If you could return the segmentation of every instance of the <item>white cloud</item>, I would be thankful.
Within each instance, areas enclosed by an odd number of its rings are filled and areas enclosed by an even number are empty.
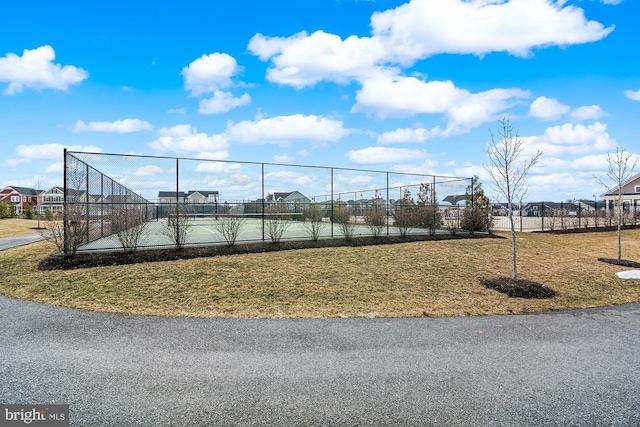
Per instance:
[[[215,161],[213,162],[205,162],[199,163],[195,170],[198,172],[219,173],[226,173],[242,169],[242,165],[238,163],[234,163],[220,162]],[[216,153],[207,153],[210,154],[206,158],[215,160],[214,155]],[[200,158],[204,158],[201,152]]]
[[[400,128],[395,130],[382,133],[378,138],[378,143],[381,144],[406,143],[420,143],[425,141],[435,134],[438,133],[422,128]]]
[[[164,170],[158,166],[154,165],[148,165],[138,168],[134,173],[134,175],[139,176],[149,176],[158,175],[164,173]]]
[[[45,89],[67,90],[70,85],[77,84],[88,78],[88,73],[81,68],[69,65],[54,64],[55,54],[54,49],[50,46],[46,45],[32,50],[24,49],[22,57],[10,52],[0,59],[0,82],[10,83],[3,93],[9,94],[21,93],[25,87],[38,90]]]
[[[290,156],[287,154],[284,154],[280,155],[274,155],[273,158],[275,162],[280,163],[291,163],[294,159],[294,157]]]
[[[171,109],[167,110],[167,113],[170,114],[179,114],[184,115],[186,114],[186,110],[184,108],[181,108],[177,109]]]
[[[383,39],[391,54],[401,63],[409,64],[418,58],[423,58],[441,53],[482,55],[492,52],[502,51],[525,57],[532,49],[554,45],[563,46],[597,41],[608,35],[614,27],[605,28],[598,22],[586,20],[582,9],[572,5],[564,7],[556,2],[548,0],[477,0],[473,1],[453,0],[413,0],[394,9],[372,15],[373,35]]]
[[[298,88],[311,85],[323,80],[333,81],[342,84],[369,74],[372,68],[384,55],[384,51],[376,39],[351,36],[343,41],[339,36],[321,31],[317,31],[310,35],[305,32],[301,32],[289,38],[273,37],[266,37],[257,33],[249,42],[248,49],[264,61],[271,59],[274,66],[267,70],[267,80],[281,84],[287,84]]]
[[[417,166],[405,164],[392,166],[391,169],[392,170],[399,173],[420,174],[430,174],[434,175],[438,172],[434,169],[438,166],[438,161],[433,159],[427,159]],[[407,183],[397,182],[391,185],[391,187],[395,187],[407,185],[416,183]]]
[[[302,32],[287,38],[256,35],[249,41],[248,49],[263,61],[272,61],[267,73],[267,80],[300,88],[325,80],[342,84],[370,77],[377,67],[395,65],[409,66],[418,60],[438,54],[472,54],[480,56],[493,52],[506,52],[525,57],[533,49],[555,45],[562,46],[597,41],[607,36],[615,27],[606,28],[598,22],[586,20],[583,10],[573,5],[564,7],[558,2],[547,0],[412,0],[396,8],[374,14],[371,19],[372,37],[351,36],[344,39],[336,35],[318,31],[310,35]]]
[[[63,150],[66,148],[71,151],[97,152],[98,153],[102,152],[101,148],[95,146],[65,145],[54,143],[49,144],[33,145],[18,145],[15,149],[16,156],[34,159],[59,159],[63,157]]]
[[[573,124],[567,123],[563,125],[548,128],[543,135],[539,136],[523,137],[524,156],[529,156],[533,154],[538,150],[542,151],[544,157],[554,157],[606,151],[616,147],[616,143],[606,131],[608,125],[597,122],[591,125]]]
[[[529,115],[544,120],[555,120],[570,112],[571,108],[567,105],[561,103],[556,99],[542,96],[535,99],[532,103],[529,110]]]
[[[601,0],[601,1],[603,4],[614,5],[620,4],[623,1],[621,0]]]
[[[191,91],[192,96],[198,96],[204,94],[213,92],[230,87],[232,83],[231,77],[239,73],[241,69],[234,58],[225,53],[220,53],[216,52],[208,55],[204,55],[190,63],[187,67],[183,68],[182,73],[184,80],[185,90]]]
[[[347,156],[350,162],[361,164],[396,163],[414,160],[425,157],[426,153],[421,150],[415,150],[399,148],[375,147],[370,147],[360,150],[351,150],[347,152]]]
[[[443,113],[450,109],[458,102],[467,97],[469,93],[456,87],[451,81],[434,81],[428,82],[412,77],[393,76],[381,74],[376,77],[364,80],[362,87],[356,94],[357,103],[351,111],[373,112],[379,117],[384,118],[389,116],[406,117],[422,113]]]
[[[334,178],[338,181],[343,184],[347,184],[349,186],[361,186],[366,185],[373,181],[371,175],[339,175]]]
[[[350,132],[343,128],[343,121],[335,120],[320,116],[295,114],[288,116],[280,116],[253,121],[243,121],[236,124],[229,123],[225,132],[229,139],[242,143],[255,144],[274,143],[284,145],[294,141],[334,142],[339,140]]]
[[[597,170],[606,170],[608,167],[607,154],[597,154],[595,155],[590,155],[573,160],[570,167],[573,169],[578,170],[592,171]]]
[[[77,121],[73,129],[74,132],[97,132],[120,133],[128,133],[142,131],[148,131],[153,130],[153,126],[148,122],[137,119],[129,119],[119,120],[112,122],[105,121],[97,122],[91,122],[87,124],[81,120]]]
[[[31,163],[31,158],[19,158],[17,159],[9,159],[8,158],[7,163],[10,167],[15,168],[19,167],[23,165]]]
[[[199,108],[198,113],[203,114],[218,114],[227,112],[234,108],[249,104],[251,101],[251,97],[245,93],[239,98],[234,97],[231,92],[219,91],[215,91],[213,98],[202,99],[199,104]]]
[[[499,113],[511,107],[530,95],[528,91],[517,89],[494,89],[474,94],[456,87],[451,81],[426,81],[413,77],[394,76],[382,73],[373,78],[364,80],[362,88],[356,94],[357,104],[352,108],[352,112],[370,112],[381,118],[392,117],[407,117],[418,114],[445,114],[448,119],[447,127],[443,130],[437,127],[429,131],[429,136],[463,133],[476,126],[496,119]],[[404,135],[387,135],[388,138],[399,138],[406,137],[406,131]]]
[[[51,173],[58,173],[58,172],[62,173],[64,170],[64,163],[62,162],[54,162],[56,163],[52,163],[46,170],[46,172]]]
[[[640,90],[636,91],[628,90],[627,89],[624,93],[626,97],[632,100],[636,101],[640,101]]]
[[[265,180],[269,180],[274,181],[299,185],[307,185],[313,182],[312,178],[307,175],[297,173],[290,171],[279,171],[277,172],[272,172],[265,174]]]
[[[596,105],[592,105],[590,106],[583,106],[573,110],[571,113],[571,117],[579,121],[589,120],[593,120],[598,119],[607,115],[607,114],[600,106]]]
[[[260,180],[256,180],[255,177],[243,174],[231,174],[233,175],[222,177],[216,175],[204,177],[208,186],[215,188],[223,188],[226,193],[235,195],[240,198],[245,197],[251,197],[255,198],[255,189],[259,188]]]
[[[159,152],[173,151],[178,153],[193,152],[200,152],[205,151],[210,153],[218,159],[224,159],[228,157],[228,141],[224,135],[214,135],[210,136],[204,133],[198,133],[197,129],[188,124],[174,126],[169,128],[165,127],[161,128],[158,132],[159,138],[149,143],[149,147]]]

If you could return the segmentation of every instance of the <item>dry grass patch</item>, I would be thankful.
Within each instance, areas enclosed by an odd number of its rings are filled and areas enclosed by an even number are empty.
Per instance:
[[[38,228],[38,223],[37,219],[30,220],[19,218],[4,218],[0,220],[0,238],[5,237],[10,237],[20,235],[36,233],[39,231],[34,228]],[[42,228],[44,225],[44,220],[40,220],[40,224]]]
[[[36,266],[51,250],[44,242],[0,252],[0,294],[46,303],[90,310],[160,315],[172,315],[242,317],[371,317],[443,316],[516,313],[608,305],[640,301],[640,281],[618,279],[615,274],[621,268],[596,260],[616,253],[616,233],[591,233],[568,235],[522,233],[518,235],[520,277],[547,285],[557,291],[559,296],[550,300],[529,300],[509,297],[481,286],[480,280],[511,275],[510,242],[506,239],[480,239],[419,242],[392,245],[311,249],[218,257],[62,271],[39,271]],[[640,230],[628,230],[623,235],[623,257],[640,261]]]

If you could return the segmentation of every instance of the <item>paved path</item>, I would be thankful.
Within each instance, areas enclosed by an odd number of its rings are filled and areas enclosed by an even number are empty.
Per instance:
[[[28,244],[43,240],[43,238],[40,234],[36,233],[31,233],[33,234],[28,234],[9,237],[0,238],[0,251],[19,246],[27,245]]]
[[[640,424],[640,304],[544,314],[456,318],[263,320],[172,318],[95,313],[47,306],[0,296],[0,403],[30,403],[71,404],[71,425],[112,426],[310,426],[314,425],[429,426],[635,426]]]

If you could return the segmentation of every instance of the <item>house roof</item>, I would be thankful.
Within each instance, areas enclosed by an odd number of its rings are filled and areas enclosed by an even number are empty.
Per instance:
[[[32,188],[24,187],[13,186],[9,186],[4,189],[9,188],[24,196],[36,196],[43,192],[43,190],[37,190]]]
[[[639,186],[640,184],[640,173],[638,173],[626,181],[621,184],[623,185],[619,186],[617,186],[604,193],[599,196],[601,197],[618,195],[616,194],[621,186],[624,189],[624,187],[634,182],[635,181],[639,181]],[[625,194],[627,193],[622,193]]]
[[[174,191],[161,191],[158,193],[158,197],[161,198],[166,197],[170,197],[175,198],[176,196],[176,192]],[[185,197],[185,193],[181,191],[177,193],[178,195],[178,197]]]
[[[198,190],[192,190],[187,193],[187,195],[188,197],[196,193],[198,193],[205,197],[209,197],[211,195],[217,195],[220,193],[217,191],[212,191],[206,190],[208,191]]]

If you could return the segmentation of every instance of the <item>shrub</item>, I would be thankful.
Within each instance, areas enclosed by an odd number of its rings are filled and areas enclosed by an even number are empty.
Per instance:
[[[244,208],[243,206],[229,207],[225,204],[225,213],[219,217],[213,227],[216,230],[222,235],[228,246],[234,246],[238,236],[247,220],[242,215]]]
[[[304,212],[304,222],[303,227],[308,234],[309,234],[313,241],[317,241],[322,231],[327,225],[323,221],[325,213],[320,204],[316,203],[311,203],[308,208]]]
[[[162,235],[168,238],[176,247],[176,249],[180,250],[185,246],[192,231],[193,225],[191,217],[188,216],[188,209],[181,205],[179,206],[171,206],[168,210],[168,214],[166,226],[162,231]]]
[[[286,204],[275,204],[268,207],[265,211],[265,217],[264,224],[265,230],[269,236],[272,243],[278,243],[289,226],[289,210]]]
[[[8,203],[2,202],[0,202],[0,219],[3,218],[7,218],[11,216],[11,208]]]
[[[339,204],[334,208],[333,215],[333,221],[339,225],[340,229],[343,234],[345,239],[349,241],[353,238],[355,231],[356,225],[353,218],[351,210],[347,205],[343,204]]]
[[[27,206],[25,210],[25,214],[24,215],[25,219],[29,219],[30,220],[34,218],[34,214],[33,210],[31,206]]]
[[[366,211],[364,217],[365,224],[370,228],[371,234],[375,237],[379,237],[382,233],[386,224],[386,211],[380,206],[374,203],[374,206]]]
[[[142,238],[145,234],[148,223],[146,221],[146,213],[145,209],[138,206],[130,206],[126,205],[116,207],[112,213],[111,219],[112,229],[125,252],[134,252],[138,247]]]

